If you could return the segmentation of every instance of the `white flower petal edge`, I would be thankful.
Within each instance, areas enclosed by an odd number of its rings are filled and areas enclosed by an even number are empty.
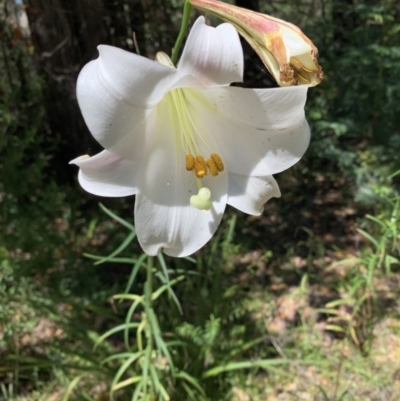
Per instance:
[[[190,196],[197,194],[198,188],[192,173],[185,170],[185,159],[181,157],[181,149],[176,146],[174,124],[169,101],[163,100],[157,108],[158,116],[154,134],[149,144],[141,166],[135,205],[135,224],[139,241],[146,254],[155,255],[162,249],[169,256],[182,257],[192,254],[209,241],[219,225],[226,206],[228,189],[228,179],[226,171],[215,177],[207,177],[202,180],[205,187],[211,190],[213,200],[211,211],[199,210],[191,206],[189,202]],[[212,137],[206,141],[218,152],[218,148]]]
[[[116,96],[120,99],[136,107],[154,107],[170,89],[180,87],[205,87],[192,75],[184,73],[177,73],[176,69],[171,68],[146,58],[111,46],[102,45],[98,47],[99,53],[99,57],[97,60],[97,73],[99,78],[108,89]]]
[[[151,128],[151,109],[139,108],[130,104],[129,101],[116,94],[112,86],[103,80],[99,72],[99,64],[103,57],[101,53],[99,58],[91,62],[84,67],[79,76],[77,86],[77,97],[82,114],[87,125],[94,138],[105,148],[110,151],[128,159],[135,159],[143,154],[145,143],[146,132]]]
[[[86,156],[79,157],[71,161],[70,164],[75,164],[80,167],[78,178],[80,185],[88,192],[96,195],[108,197],[119,197],[132,195],[137,192],[135,182],[135,172],[137,163],[124,159],[105,150],[102,152],[92,157]]]
[[[263,89],[247,89],[235,87],[228,87],[210,88],[205,91],[200,91],[211,100],[220,115],[224,115],[231,120],[262,130],[268,129],[270,131],[274,130],[278,132],[291,127],[297,126],[305,120],[305,116],[304,107],[306,102],[308,86],[293,86],[286,87]]]
[[[196,112],[196,124],[203,131],[212,133],[221,150],[224,161],[228,171],[234,173],[242,175],[263,176],[275,174],[284,171],[298,162],[305,152],[309,144],[310,138],[310,130],[304,115],[304,105],[306,98],[307,88],[299,87],[292,88],[280,88],[271,90],[249,90],[231,87],[227,88],[213,88],[197,91],[190,99]]]
[[[221,134],[216,138],[219,144],[225,143],[229,143],[230,152],[223,154],[228,171],[242,175],[261,176],[276,174],[281,172],[291,167],[299,161],[304,154],[308,147],[310,139],[310,128],[305,120],[297,126],[280,131],[270,131],[266,129],[263,131],[252,130],[245,127],[232,124],[230,130],[218,131]]]
[[[214,29],[210,29],[205,23],[204,17],[199,17],[194,24],[188,38],[178,66],[178,71],[184,73],[195,76],[207,86],[216,85],[228,85],[234,82],[242,82],[244,65],[242,48],[239,37],[235,29],[231,24],[225,23],[220,25]]]
[[[251,177],[230,173],[229,174],[228,204],[245,213],[252,215],[261,215],[264,209],[264,204],[273,197],[280,197],[281,193],[277,183],[272,176],[260,177]]]

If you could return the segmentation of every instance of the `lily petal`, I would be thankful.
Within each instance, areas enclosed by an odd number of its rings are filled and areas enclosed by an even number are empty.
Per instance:
[[[180,257],[192,254],[209,241],[220,223],[226,205],[228,186],[228,177],[226,172],[221,173],[218,177],[205,177],[202,181],[204,186],[210,189],[211,193],[212,208],[208,211],[196,209],[190,205],[190,196],[198,193],[198,189],[193,172],[185,171],[185,154],[177,145],[171,113],[167,103],[162,101],[157,108],[158,113],[156,130],[149,145],[141,166],[135,205],[135,224],[137,229],[138,239],[145,252],[150,255],[155,255],[162,249],[167,255]],[[218,150],[212,138],[207,138],[208,143]]]
[[[305,119],[300,125],[282,130],[271,131],[273,130],[258,131],[250,128],[246,131],[246,127],[238,124],[229,124],[229,132],[226,125],[220,126],[220,131],[216,141],[222,143],[229,143],[229,152],[222,152],[228,171],[239,174],[257,176],[262,176],[275,174],[283,171],[291,167],[299,161],[304,154],[308,147],[310,139],[310,130],[307,122]]]
[[[86,156],[82,156],[71,161],[70,164],[77,164],[80,168],[78,176],[80,185],[88,192],[96,195],[108,197],[119,197],[132,195],[136,193],[135,177],[138,163],[124,159],[105,150],[102,152],[92,157]]]
[[[217,99],[213,97],[214,104],[197,96],[192,96],[192,101],[197,114],[193,117],[199,130],[213,135],[221,150],[224,162],[228,171],[240,175],[262,176],[271,175],[284,171],[298,162],[305,152],[309,144],[310,136],[310,129],[304,117],[304,110],[299,106],[288,107],[290,112],[287,114],[280,110],[287,107],[279,97],[274,97],[278,102],[278,106],[268,100],[268,108],[261,113],[250,114],[256,123],[264,122],[261,126],[255,127],[254,122],[248,121],[248,117],[241,111],[241,107],[248,109],[239,97],[231,99],[230,103],[225,105],[230,112],[229,116],[216,106]],[[235,119],[233,110],[237,110],[237,118]],[[266,92],[264,97],[271,100]],[[255,107],[261,107],[258,101],[258,105],[254,103]]]
[[[152,110],[143,109],[133,106],[114,91],[113,87],[106,81],[102,77],[99,71],[99,59],[88,63],[80,73],[77,86],[77,97],[82,114],[89,129],[94,137],[102,146],[110,151],[128,159],[136,159],[143,154],[145,143],[145,133],[150,129],[149,125],[152,120],[149,116]]]
[[[238,34],[233,25],[226,23],[222,24],[215,28],[205,24],[204,17],[199,17],[194,24],[188,38],[178,66],[178,71],[187,74],[193,75],[206,85],[228,85],[233,82],[242,82],[243,78],[243,53]]]
[[[297,125],[305,119],[304,106],[306,101],[308,86],[293,86],[291,87],[286,87],[263,89],[247,89],[235,87],[210,88],[205,91],[198,91],[214,105],[214,111],[225,116],[231,120],[236,121],[263,130],[264,128],[275,130],[285,129],[289,127]]]
[[[98,65],[98,73],[100,77],[109,89],[120,99],[134,106],[147,108],[155,106],[169,90],[173,88],[190,86],[193,87],[201,87],[199,81],[189,74],[181,74],[174,68],[169,67],[153,61],[144,57],[110,46],[102,45],[98,47],[99,53],[99,58],[95,61]]]
[[[264,209],[264,204],[273,197],[280,197],[281,193],[277,183],[272,176],[260,177],[251,177],[230,173],[229,174],[229,181],[228,204],[245,213],[252,215],[261,215]]]

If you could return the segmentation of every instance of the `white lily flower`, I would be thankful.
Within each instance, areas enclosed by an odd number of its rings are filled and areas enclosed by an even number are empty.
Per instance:
[[[246,89],[227,86],[233,82],[243,81],[243,56],[238,34],[231,24],[225,23],[215,28],[206,25],[203,17],[199,17],[192,28],[178,66],[174,68],[166,54],[159,54],[156,62],[110,46],[99,46],[100,57],[86,65],[80,74],[77,85],[78,102],[85,120],[92,134],[106,150],[92,157],[82,156],[70,162],[80,166],[79,181],[84,190],[97,195],[112,197],[135,195],[135,224],[139,241],[146,254],[155,255],[162,250],[168,255],[181,257],[194,253],[210,239],[218,227],[227,203],[248,214],[258,215],[262,213],[264,203],[272,197],[280,197],[280,191],[272,175],[290,167],[301,158],[308,146],[310,133],[304,114],[307,86],[270,89]]]

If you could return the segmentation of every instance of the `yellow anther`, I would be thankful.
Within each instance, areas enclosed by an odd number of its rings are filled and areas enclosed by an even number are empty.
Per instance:
[[[206,163],[209,170],[212,176],[217,176],[218,174],[218,169],[213,159],[209,158]]]
[[[195,173],[197,178],[203,178],[206,173],[206,169],[200,164],[196,162],[195,165]]]
[[[206,169],[206,163],[204,157],[200,155],[196,156],[196,161],[200,164]]]
[[[195,172],[197,178],[203,178],[203,177],[207,172],[207,166],[203,156],[199,155],[197,156],[196,157],[195,164],[194,168]]]
[[[212,153],[210,157],[214,162],[219,172],[222,172],[224,169],[224,165],[221,158],[218,154],[214,153]]]
[[[192,171],[194,169],[195,165],[195,157],[191,154],[187,154],[186,157],[186,170],[188,171]]]
[[[311,69],[310,69],[303,65],[300,61],[295,58],[291,57],[293,58],[290,58],[290,65],[296,69],[298,71],[303,71],[307,73],[315,73],[315,71]]]
[[[291,57],[289,62],[291,66],[295,68],[295,69],[299,71],[303,69],[303,64],[295,58]]]
[[[302,73],[298,71],[297,71],[295,75],[296,78],[298,78],[298,80],[303,82],[305,84],[309,84],[311,81],[307,76]]]

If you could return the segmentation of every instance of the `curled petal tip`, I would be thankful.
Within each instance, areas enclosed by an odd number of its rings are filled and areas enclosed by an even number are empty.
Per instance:
[[[69,164],[74,164],[79,165],[79,163],[90,158],[91,157],[87,154],[80,156],[70,161]]]

